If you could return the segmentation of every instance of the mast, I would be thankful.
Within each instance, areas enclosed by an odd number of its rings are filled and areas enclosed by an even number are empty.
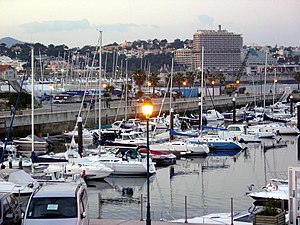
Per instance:
[[[34,151],[34,49],[35,48],[31,47],[31,129],[32,143],[31,148],[33,154]]]
[[[274,108],[275,106],[274,107],[275,102],[275,98],[276,84],[276,77],[277,73],[276,75],[277,71],[275,66],[274,72],[274,76],[273,87],[273,118],[274,116]]]
[[[39,49],[40,66],[40,70],[42,83],[42,94],[44,94],[44,85],[43,74],[42,63],[41,59],[42,61],[41,57],[41,53]]]
[[[170,112],[172,108],[172,90],[173,86],[172,88],[173,84],[173,77],[174,63],[174,59],[172,55],[171,69],[170,84],[170,90],[169,88],[170,96]]]
[[[266,86],[267,72],[267,52],[266,50],[265,61],[264,76],[264,109],[265,111],[266,103]]]
[[[127,121],[128,108],[127,104],[128,100],[128,61],[126,57],[125,61],[126,59],[125,66],[125,77],[126,75],[125,81],[126,79],[125,84],[125,121]]]
[[[99,30],[99,37],[100,41],[99,46],[99,131],[98,129],[99,142],[100,144],[101,138],[101,115],[102,117],[101,112],[101,97],[102,81],[102,31]]]
[[[201,108],[199,116],[200,124],[200,135],[202,135],[202,121],[203,105],[203,98],[204,90],[203,92],[204,74],[204,46],[202,46],[202,50],[201,63],[201,89],[200,102],[200,106]]]

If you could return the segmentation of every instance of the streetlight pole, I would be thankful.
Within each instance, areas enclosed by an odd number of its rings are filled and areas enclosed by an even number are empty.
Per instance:
[[[151,115],[153,111],[153,105],[150,99],[151,98],[146,98],[143,103],[142,107],[142,111],[146,118],[146,129],[147,137],[146,135],[147,141],[147,205],[146,210],[147,208],[146,217],[146,225],[151,225],[150,204],[150,182],[149,178],[150,176],[149,169],[150,165],[149,160],[149,153],[150,149],[149,148],[149,118]]]
[[[211,82],[212,87],[213,99],[214,97],[214,87],[215,81],[213,79]]]
[[[149,171],[149,166],[150,168],[149,161],[149,118],[147,118],[147,130],[146,128],[147,132],[147,210],[146,221],[146,225],[151,225],[151,221],[150,208],[150,187],[149,176],[150,178]]]
[[[53,102],[53,89],[54,89],[53,85],[50,85],[50,109],[52,114],[53,110],[53,106],[52,108]]]
[[[236,98],[234,97],[232,98],[233,108],[233,122],[235,125],[236,121]]]

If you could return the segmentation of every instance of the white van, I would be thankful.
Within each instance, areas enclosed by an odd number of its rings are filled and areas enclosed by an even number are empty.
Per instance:
[[[29,200],[23,220],[23,225],[56,225],[60,224],[69,225],[89,225],[89,210],[87,190],[86,185],[82,184],[68,183],[62,183],[60,184],[48,184],[42,187],[32,194]]]

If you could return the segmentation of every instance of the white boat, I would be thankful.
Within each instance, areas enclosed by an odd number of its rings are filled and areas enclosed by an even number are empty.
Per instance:
[[[22,167],[30,167],[32,164],[31,159],[26,157],[21,157],[23,158],[12,158],[12,168],[19,168],[20,162],[21,160],[22,162]],[[9,169],[9,164],[8,160],[4,161],[3,163],[7,169],[8,167]]]
[[[35,189],[39,187],[39,186],[38,182],[29,175],[29,174],[22,170],[12,169],[4,169],[0,171],[0,192],[11,192],[17,195],[20,193],[22,195],[30,195]]]
[[[79,158],[78,160],[74,160],[74,162],[70,162],[65,164],[49,164],[48,168],[44,169],[44,173],[51,173],[64,171],[62,172],[66,175],[70,175],[81,174],[86,178],[84,179],[102,179],[109,176],[113,171],[111,168],[109,168],[102,164],[92,162],[84,158]]]
[[[272,123],[256,125],[251,126],[251,128],[258,129],[259,129],[263,132],[272,132],[276,135],[296,135],[300,133],[299,129],[295,126],[292,126],[281,123],[277,123],[275,122],[273,123]]]
[[[204,113],[203,114],[207,120],[208,121],[224,120],[224,116],[221,113],[214,109],[209,109],[211,110],[208,110]]]
[[[209,148],[207,144],[205,144],[194,142],[177,140],[175,141],[167,142],[156,144],[152,144],[149,146],[150,150],[159,151],[165,151],[179,154],[184,155],[190,154],[197,155],[205,155],[209,153]]]
[[[32,140],[32,135],[27,135],[29,136],[22,138],[17,139],[19,140],[13,140],[13,143],[19,147],[18,151],[21,150],[27,152],[25,151],[30,151],[31,153]],[[49,145],[47,141],[45,139],[34,136],[34,148],[35,152],[46,152]]]
[[[274,138],[276,136],[274,132],[270,131],[263,130],[261,127],[253,126],[249,126],[248,129],[248,133],[251,134],[258,134],[258,137],[261,138]]]
[[[231,124],[229,125],[228,126],[226,131],[218,131],[220,132],[218,133],[223,132],[225,135],[226,133],[227,138],[235,138],[240,142],[246,142],[244,143],[253,142],[260,142],[260,141],[258,133],[253,132],[249,132],[248,128],[246,125],[242,124]]]
[[[88,156],[87,158],[91,161],[95,162],[99,162],[110,168],[114,171],[112,174],[117,175],[131,175],[140,176],[147,175],[147,162],[146,158],[142,159],[143,158],[132,159],[128,157],[126,157],[127,159],[122,158],[107,154],[109,155],[93,156]],[[155,165],[150,158],[149,161],[149,173],[153,175],[156,171]]]
[[[83,130],[82,128],[82,136],[83,146],[88,146],[93,144],[93,137],[92,132],[91,132],[88,130],[84,128]],[[65,131],[63,134],[68,137],[72,138],[74,137],[78,137],[78,131],[76,127],[73,131]]]
[[[114,142],[116,143],[123,144],[143,145],[146,145],[147,141],[146,138],[143,137],[143,133],[142,132],[132,131],[128,133],[122,133],[120,134],[121,138],[116,138]]]

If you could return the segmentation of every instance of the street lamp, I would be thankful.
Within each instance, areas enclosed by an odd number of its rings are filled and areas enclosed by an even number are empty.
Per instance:
[[[52,108],[53,102],[53,92],[54,86],[52,85],[50,85],[50,92],[51,90],[50,95],[50,100],[51,112],[53,112],[53,106]]]
[[[149,161],[149,122],[149,118],[151,115],[153,111],[153,106],[152,102],[150,98],[146,98],[143,103],[142,106],[142,111],[144,115],[146,118],[146,125],[147,143],[147,210],[146,221],[146,225],[151,225],[150,208],[150,189],[149,184],[150,186],[149,175],[149,166],[150,168]]]

